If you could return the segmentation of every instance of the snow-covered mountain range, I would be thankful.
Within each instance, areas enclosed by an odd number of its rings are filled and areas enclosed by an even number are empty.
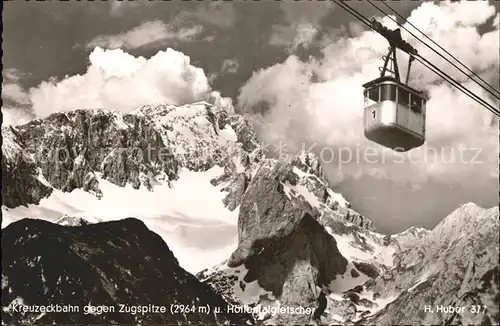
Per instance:
[[[432,230],[412,228],[393,236],[377,233],[370,219],[356,212],[344,197],[330,189],[318,158],[309,152],[271,158],[265,153],[273,148],[260,144],[252,125],[246,118],[205,102],[176,107],[167,105],[145,106],[125,115],[105,110],[78,110],[56,114],[15,127],[2,127],[3,214],[2,231],[5,240],[2,279],[2,306],[12,322],[26,321],[8,309],[15,303],[36,304],[43,297],[32,297],[33,284],[47,292],[60,291],[52,300],[64,301],[71,295],[66,283],[42,281],[61,276],[78,277],[73,266],[50,267],[49,277],[43,272],[56,243],[61,255],[84,263],[86,269],[101,271],[88,280],[77,297],[80,304],[95,300],[109,304],[132,300],[136,304],[155,304],[153,297],[169,303],[202,300],[247,307],[248,314],[234,315],[223,309],[220,319],[199,319],[187,314],[175,322],[295,324],[495,324],[499,322],[498,261],[499,207],[484,209],[470,203],[459,207]],[[44,323],[82,322],[54,314],[29,316]],[[145,279],[159,272],[163,286],[158,290],[129,280]],[[129,322],[118,316],[87,318],[87,322]],[[120,291],[126,288],[134,295],[117,294],[109,289],[111,282]],[[446,313],[442,308],[464,307],[464,312]],[[149,316],[148,322],[165,323],[174,321]],[[146,257],[158,256],[158,264],[147,263]],[[108,260],[115,260],[116,269],[109,266]],[[30,272],[28,283],[20,276]],[[130,270],[132,266],[142,264],[146,267]],[[128,254],[118,256],[117,247]],[[36,239],[49,233],[50,239]],[[174,267],[165,267],[175,260]]]

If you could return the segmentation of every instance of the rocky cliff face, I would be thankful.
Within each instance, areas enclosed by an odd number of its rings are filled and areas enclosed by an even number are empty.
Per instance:
[[[118,221],[93,224],[80,223],[75,226],[62,226],[41,220],[25,219],[15,222],[2,230],[2,242],[4,253],[2,263],[2,323],[19,325],[76,324],[124,324],[128,325],[141,324],[252,324],[253,320],[250,315],[226,313],[226,301],[210,288],[182,269],[164,241],[137,219],[129,218]],[[69,311],[49,312],[40,310],[51,306]]]
[[[52,198],[54,193],[83,190],[104,201],[102,186],[105,181],[120,187],[128,187],[153,193],[162,185],[173,187],[182,170],[207,171],[216,166],[223,170],[209,182],[220,191],[223,205],[237,216],[238,239],[235,250],[219,265],[202,270],[197,276],[216,301],[223,299],[236,307],[246,306],[255,319],[268,324],[315,324],[319,325],[460,323],[485,324],[498,322],[498,226],[498,208],[484,210],[474,205],[462,206],[433,230],[413,228],[396,235],[388,236],[376,232],[371,221],[355,211],[347,200],[330,189],[318,158],[309,152],[277,156],[272,146],[261,146],[249,121],[204,102],[179,107],[162,105],[142,107],[126,115],[101,110],[61,113],[17,127],[1,129],[4,140],[2,161],[5,211],[24,205],[35,207],[43,198]],[[133,293],[136,303],[154,303],[151,299],[165,295],[166,288],[129,283],[127,273],[113,269],[102,261],[123,257],[114,247],[133,250],[117,238],[109,243],[93,237],[88,230],[129,227],[137,220],[125,220],[108,224],[99,219],[83,216],[58,216],[61,226],[43,226],[63,240],[61,255],[82,257],[83,268],[108,270]],[[79,301],[93,300],[94,292],[111,291],[110,276],[100,274],[83,288]],[[13,226],[36,222],[22,220],[12,225],[16,235],[9,238],[16,250],[32,250],[32,242],[16,242],[16,236],[27,240],[33,231]],[[482,313],[463,312],[455,314],[427,313],[425,307],[448,306],[484,306]],[[171,278],[166,266],[153,264],[153,270],[134,269],[133,280],[144,275],[144,282],[152,282],[148,273],[160,273],[161,282]],[[181,287],[189,300],[200,295],[193,279],[185,275],[195,292],[183,287],[184,281],[165,283],[176,295]],[[10,302],[20,293],[28,297],[34,289],[17,282],[18,288],[8,293]],[[141,242],[153,241],[146,236],[138,238],[131,232],[122,236],[139,248]],[[96,299],[113,305],[129,298],[121,293],[117,298],[96,295]],[[16,261],[14,277],[30,267]],[[136,265],[150,264],[139,258],[138,249],[133,249]],[[46,238],[36,249],[52,248],[53,244]],[[205,315],[188,321],[216,322]],[[154,221],[152,230],[161,234],[165,229]],[[64,266],[73,277],[80,277],[77,271]],[[86,249],[74,251],[74,240]],[[84,262],[94,256],[100,252],[99,261]],[[163,323],[151,315],[148,320]],[[129,267],[128,262],[119,260],[119,264]],[[65,291],[58,300],[70,295]],[[172,302],[182,297],[168,297]],[[48,255],[48,251],[40,252],[41,257]],[[174,257],[162,257],[166,262]]]
[[[283,305],[315,309],[317,297],[316,284],[327,284],[346,271],[347,261],[338,251],[335,241],[318,222],[317,214],[306,200],[299,198],[293,187],[298,185],[298,177],[293,171],[292,165],[287,162],[280,162],[274,166],[262,165],[250,183],[242,199],[239,223],[238,248],[232,255],[227,263],[228,267],[237,267],[244,264],[248,271],[244,278],[247,283],[256,282],[274,296],[281,298]],[[310,317],[306,314],[297,316],[296,323],[307,323]],[[289,321],[286,313],[275,320],[280,323]]]
[[[52,192],[52,188],[37,178],[37,174],[38,169],[36,160],[30,155],[24,152],[24,145],[17,135],[14,128],[4,127],[2,129],[2,179],[2,189],[3,205],[10,207],[14,207],[28,203],[38,204],[41,198],[49,196]]]

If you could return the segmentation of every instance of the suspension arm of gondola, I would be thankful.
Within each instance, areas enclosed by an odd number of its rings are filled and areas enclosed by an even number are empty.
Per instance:
[[[395,77],[398,82],[400,82],[400,76],[398,64],[397,59],[396,52],[396,48],[394,48],[393,51],[393,55],[394,67]]]
[[[394,51],[395,51],[395,47],[390,45],[388,54],[385,56],[383,56],[384,61],[384,65],[383,66],[380,70],[381,74],[380,75],[381,77],[385,76],[385,72],[386,73],[388,69],[387,68],[388,64],[391,59],[391,56]]]

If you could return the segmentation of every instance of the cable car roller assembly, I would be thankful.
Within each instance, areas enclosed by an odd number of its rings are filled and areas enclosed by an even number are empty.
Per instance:
[[[425,131],[426,105],[427,99],[423,92],[413,88],[408,85],[412,61],[416,60],[497,116],[500,116],[500,111],[463,86],[426,59],[419,55],[418,51],[402,39],[400,29],[390,30],[374,19],[370,21],[354,9],[340,0],[332,0],[338,5],[358,19],[363,23],[387,39],[389,46],[389,51],[387,55],[383,56],[384,64],[380,69],[380,77],[363,84],[364,92],[364,133],[366,138],[385,147],[401,152],[405,152],[423,145],[425,141]],[[396,53],[397,48],[404,51],[409,57],[405,82],[402,84]],[[369,0],[366,0],[372,5],[399,25],[421,42],[446,60],[463,73],[466,73],[413,34]],[[499,94],[496,90],[459,61],[467,69]],[[488,89],[484,89],[496,98],[500,98]],[[388,68],[389,61],[393,64],[393,71]],[[438,45],[443,50],[456,60],[451,54]],[[386,74],[390,71],[394,76]],[[470,78],[475,82],[484,87],[475,80]],[[428,37],[415,27],[419,32]]]

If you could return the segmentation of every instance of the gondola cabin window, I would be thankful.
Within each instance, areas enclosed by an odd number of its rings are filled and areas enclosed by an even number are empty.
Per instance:
[[[375,87],[369,91],[369,98],[374,101],[377,102],[381,101],[380,100],[380,87]]]
[[[422,111],[422,103],[423,101],[421,97],[417,95],[413,94],[411,94],[410,97],[410,101],[411,105],[410,106],[413,111],[417,113],[421,113]]]
[[[424,113],[425,107],[425,100],[420,96],[411,92],[410,97],[410,113],[409,126],[408,124],[409,129],[413,131],[418,134],[425,135],[425,117]]]
[[[408,107],[409,105],[409,101],[410,93],[406,90],[402,88],[398,88],[398,92],[397,103],[403,106]]]
[[[380,87],[374,87],[374,88],[367,90],[364,91],[364,106],[367,107],[369,106],[377,103],[380,102]]]

